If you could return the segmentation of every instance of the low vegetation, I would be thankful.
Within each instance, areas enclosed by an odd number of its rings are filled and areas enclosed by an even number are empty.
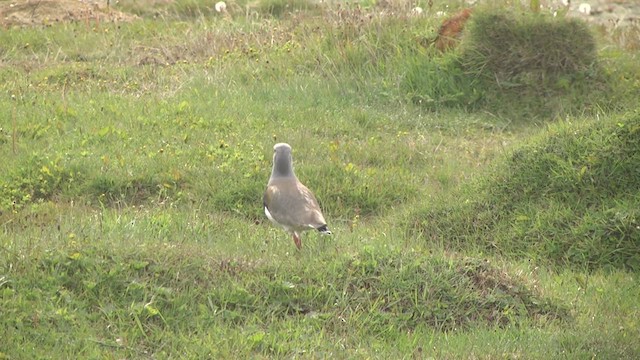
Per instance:
[[[283,322],[300,322],[307,330],[324,331],[329,338],[338,337],[351,326],[362,336],[379,336],[391,331],[414,331],[418,328],[432,328],[443,332],[466,328],[479,321],[500,327],[516,326],[533,318],[535,323],[548,323],[555,319],[568,320],[567,310],[539,297],[510,276],[482,260],[468,259],[448,259],[415,254],[390,253],[368,250],[354,257],[337,256],[334,260],[326,258],[320,272],[314,262],[299,265],[258,263],[242,258],[218,259],[207,257],[193,258],[169,245],[157,246],[147,250],[129,247],[126,252],[103,249],[85,245],[69,252],[54,251],[15,265],[21,271],[37,271],[40,275],[37,281],[28,277],[14,279],[3,291],[3,298],[11,298],[13,303],[5,319],[5,341],[37,349],[34,356],[47,356],[47,349],[62,341],[79,354],[90,356],[97,354],[91,348],[98,346],[117,349],[134,356],[142,356],[147,351],[156,351],[188,334],[200,334],[206,339],[222,329],[259,327],[246,339],[250,350],[272,355],[293,354],[301,350],[288,341],[280,342],[276,334],[271,334],[266,330]],[[207,350],[208,345],[196,341],[185,349],[189,354]],[[77,338],[70,328],[91,325],[83,330],[84,336]],[[210,348],[212,355],[223,355]]]
[[[457,53],[445,56],[438,62],[428,57],[418,57],[408,71],[405,86],[415,102],[429,108],[456,107],[476,111],[487,111],[512,122],[536,122],[551,117],[560,117],[570,114],[589,115],[600,111],[624,108],[630,99],[620,94],[627,88],[614,86],[613,81],[617,76],[604,69],[598,56],[592,30],[582,21],[543,14],[536,15],[481,9],[474,12],[468,23]]]
[[[526,256],[546,265],[571,266],[587,269],[614,267],[637,271],[640,246],[640,229],[637,190],[640,186],[638,168],[640,149],[640,113],[634,112],[599,120],[583,121],[576,123],[562,123],[551,126],[542,134],[525,145],[517,148],[487,174],[456,196],[459,200],[413,214],[419,229],[440,238],[453,248],[459,248],[478,246],[512,256]]]
[[[393,358],[636,358],[640,353],[639,288],[638,167],[640,71],[631,38],[635,30],[599,29],[545,11],[522,13],[522,8],[475,7],[458,46],[444,53],[428,46],[445,16],[456,10],[443,2],[419,2],[422,13],[402,2],[331,4],[302,1],[228,2],[225,12],[217,12],[210,2],[142,0],[99,5],[100,16],[77,21],[35,21],[0,32],[0,139],[0,188],[0,358]],[[298,177],[316,193],[334,235],[304,234],[302,251],[297,251],[286,233],[272,226],[262,213],[261,196],[270,172],[273,143],[291,143]],[[124,22],[110,22],[110,11]]]

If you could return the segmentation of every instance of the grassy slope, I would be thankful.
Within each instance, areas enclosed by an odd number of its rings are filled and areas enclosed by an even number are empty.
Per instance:
[[[530,262],[499,257],[475,248],[458,253],[405,232],[405,211],[449,197],[460,184],[482,172],[486,164],[539,130],[519,124],[504,131],[505,119],[443,108],[429,113],[405,100],[400,79],[425,53],[414,41],[435,25],[427,18],[370,18],[364,14],[328,12],[323,19],[302,15],[294,21],[229,22],[213,18],[198,18],[191,22],[160,20],[87,29],[84,24],[1,32],[3,93],[8,94],[0,100],[3,122],[0,143],[1,179],[0,299],[4,337],[0,353],[11,358],[84,357],[337,357],[341,358],[464,357],[634,357],[640,350],[634,341],[639,335],[636,274],[616,270],[586,274],[575,270],[548,270]],[[336,237],[306,236],[302,253],[296,253],[289,238],[262,218],[259,199],[270,168],[270,147],[278,140],[293,144],[298,176],[317,192]]]
[[[640,149],[640,115],[635,111],[627,114],[596,120],[586,120],[576,123],[559,123],[548,127],[544,133],[509,154],[504,160],[497,163],[490,173],[453,195],[466,201],[454,202],[444,201],[436,206],[427,206],[413,215],[417,229],[446,240],[449,247],[458,250],[475,246],[511,256],[532,258],[546,265],[571,266],[584,269],[606,268],[610,267],[637,270],[640,233],[638,214],[639,178],[638,168]]]

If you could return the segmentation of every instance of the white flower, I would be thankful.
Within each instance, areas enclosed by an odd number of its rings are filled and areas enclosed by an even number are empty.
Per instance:
[[[226,8],[227,6],[225,2],[224,1],[220,1],[216,3],[214,7],[215,7],[216,12],[220,13],[222,12],[226,12]]]
[[[414,15],[419,15],[423,13],[423,9],[420,7],[415,7],[411,10],[411,14]]]
[[[583,14],[588,15],[590,15],[591,11],[591,5],[587,3],[581,3],[579,6],[578,11]]]

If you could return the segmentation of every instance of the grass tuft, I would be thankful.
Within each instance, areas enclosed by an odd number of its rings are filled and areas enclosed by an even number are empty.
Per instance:
[[[441,55],[424,51],[411,58],[407,65],[407,70],[402,87],[413,101],[434,111],[446,107],[477,111],[485,111],[503,117],[513,118],[517,123],[526,123],[573,114],[585,115],[613,107],[615,102],[632,96],[620,96],[629,89],[625,86],[617,86],[611,75],[604,70],[596,49],[596,42],[589,27],[579,20],[535,14],[518,14],[479,9],[471,16],[461,45],[456,51]]]
[[[573,75],[582,73],[590,69],[597,62],[596,43],[586,23],[570,18],[557,18],[541,15],[524,15],[504,14],[481,11],[474,13],[463,45],[461,57],[464,65],[467,69],[477,72],[488,72],[485,74],[496,76],[498,82],[512,80],[520,76],[537,76],[539,81],[545,76],[554,78],[561,75]]]
[[[583,114],[600,110],[611,103],[611,91],[613,84],[602,69],[596,50],[596,42],[589,28],[585,23],[575,19],[541,15],[516,15],[512,13],[501,13],[477,11],[472,17],[468,29],[468,34],[462,45],[459,60],[464,72],[476,79],[481,89],[483,107],[500,114],[511,113],[524,118],[519,121],[528,121],[574,113]]]

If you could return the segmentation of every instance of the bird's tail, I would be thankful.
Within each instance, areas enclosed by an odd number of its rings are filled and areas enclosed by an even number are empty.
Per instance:
[[[328,228],[326,224],[316,228],[316,229],[323,234],[329,235],[333,234],[332,233]]]

